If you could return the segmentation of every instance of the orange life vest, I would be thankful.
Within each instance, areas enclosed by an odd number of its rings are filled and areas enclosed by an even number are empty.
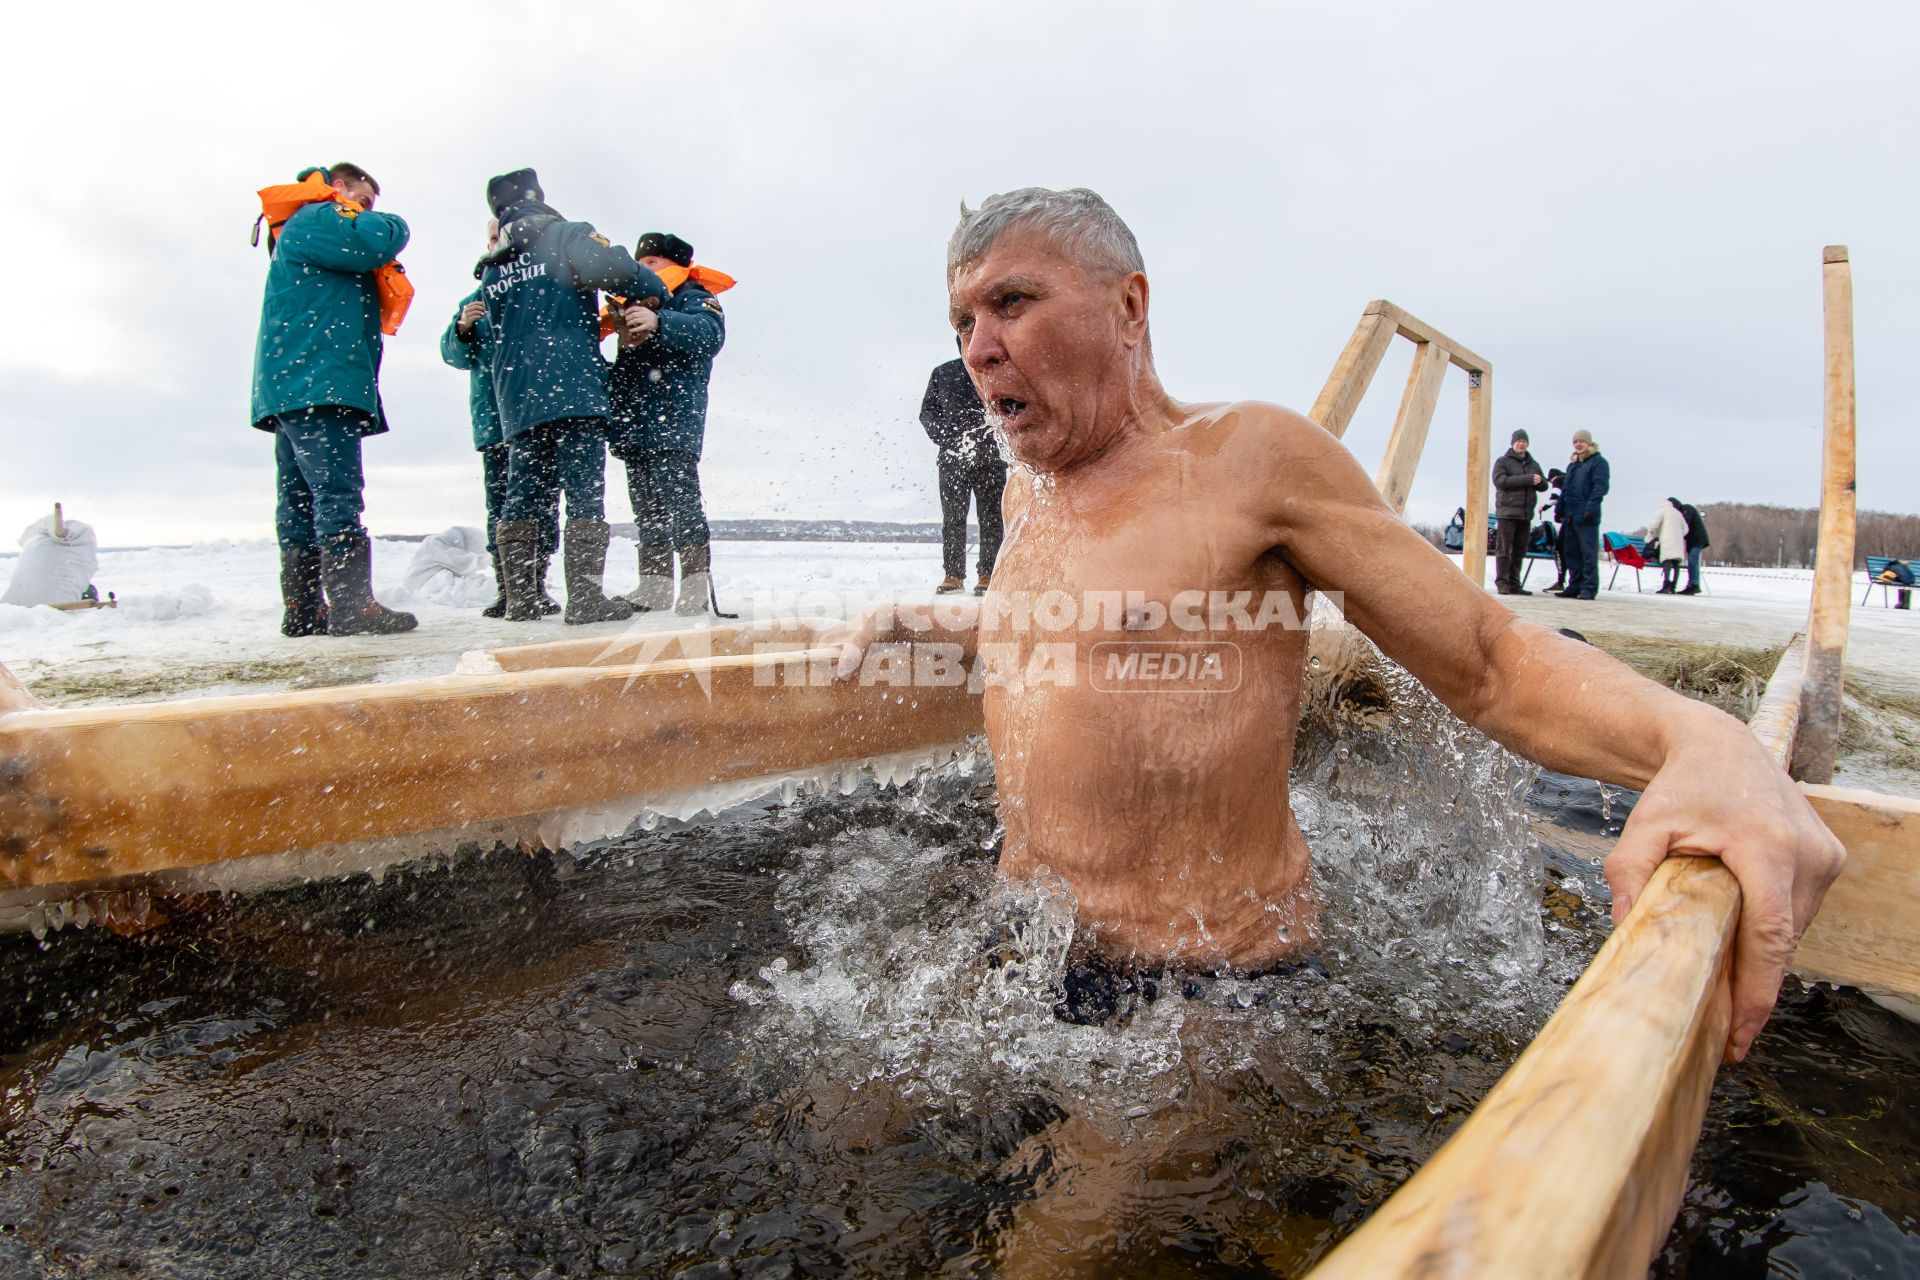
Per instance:
[[[267,221],[271,243],[276,242],[285,223],[301,208],[314,203],[335,201],[356,213],[365,211],[358,203],[341,195],[316,170],[300,182],[270,186],[259,190],[262,211],[254,227],[254,244],[258,243],[259,221]],[[380,324],[383,335],[394,336],[407,313],[415,291],[398,261],[376,268],[373,273],[380,309]]]
[[[734,287],[737,282],[732,276],[714,269],[697,264],[689,268],[670,265],[657,269],[655,273],[671,293],[676,292],[689,278],[716,295]],[[603,304],[600,316],[600,336],[603,340],[619,328],[613,306],[624,307],[628,300],[618,295],[607,294],[611,305]]]

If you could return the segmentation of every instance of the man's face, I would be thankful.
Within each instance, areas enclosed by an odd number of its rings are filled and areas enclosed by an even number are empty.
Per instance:
[[[642,256],[638,259],[640,264],[657,273],[669,267],[677,268],[678,264],[663,256],[650,254]]]
[[[1514,440],[1511,447],[1514,453],[1518,456],[1523,458],[1526,457],[1529,449],[1529,443],[1525,438]]]
[[[1101,452],[1125,423],[1131,382],[1131,364],[1146,332],[1146,280],[1140,273],[1103,281],[1069,260],[1038,234],[1014,229],[1001,237],[985,255],[962,269],[950,283],[950,317],[960,340],[965,364],[989,412],[1001,420],[1014,459],[1042,471],[1061,471]]]
[[[1575,457],[1579,457],[1583,456],[1591,446],[1586,440],[1577,438],[1572,441],[1572,449]]]
[[[336,192],[360,205],[365,210],[373,210],[376,194],[371,184],[363,179],[343,177],[334,181],[330,184]]]

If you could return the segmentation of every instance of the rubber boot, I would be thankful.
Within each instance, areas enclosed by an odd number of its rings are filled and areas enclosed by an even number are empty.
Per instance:
[[[535,606],[539,616],[551,616],[561,612],[561,606],[548,595],[546,586],[551,559],[551,552],[543,552],[538,556],[536,573],[534,578],[535,594]]]
[[[710,550],[709,545],[678,547],[680,570],[679,594],[674,604],[674,614],[681,616],[704,616],[709,613],[711,595]]]
[[[507,607],[506,578],[496,532],[495,546],[491,553],[497,588],[496,599],[481,610],[483,617],[497,619],[505,617]]]
[[[540,606],[542,596],[538,571],[543,559],[539,551],[539,534],[537,522],[530,520],[500,521],[495,531],[506,603],[503,617],[510,621],[522,622],[538,620],[544,613]]]
[[[603,593],[603,578],[611,527],[604,521],[570,520],[565,525],[562,549],[567,600],[563,620],[572,625],[625,620],[633,615],[633,606],[625,599],[608,599]]]
[[[419,624],[415,614],[386,609],[373,598],[371,583],[371,543],[366,533],[354,533],[337,538],[322,550],[322,574],[328,605],[328,633],[334,636],[385,635],[411,631]]]
[[[320,551],[318,547],[282,545],[280,549],[280,579],[284,609],[281,630],[283,635],[293,638],[328,634],[328,610],[324,595]]]
[[[642,545],[638,547],[639,586],[625,597],[634,607],[636,613],[665,610],[674,603],[672,549],[667,547]]]

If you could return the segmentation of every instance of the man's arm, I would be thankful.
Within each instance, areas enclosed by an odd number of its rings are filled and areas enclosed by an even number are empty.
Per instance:
[[[297,262],[341,272],[366,273],[395,260],[406,246],[410,234],[407,224],[396,215],[365,211],[356,213],[337,202],[313,205],[301,210],[285,224],[276,246],[275,254]]]
[[[629,304],[638,304],[650,299],[664,302],[670,292],[656,274],[635,260],[624,247],[612,244],[586,224],[571,224],[567,229],[567,253],[569,265],[581,285],[615,294],[626,299]]]
[[[711,358],[721,350],[725,340],[724,315],[718,302],[709,294],[701,293],[699,304],[684,309],[670,305],[661,309],[657,316],[657,331],[651,340],[673,351],[697,357]],[[690,287],[682,285],[682,295]]]
[[[930,376],[920,409],[919,419],[927,436],[936,446],[945,447],[948,433],[945,428],[946,405],[939,371],[938,367]]]
[[[1844,852],[1791,782],[1738,720],[1654,684],[1597,650],[1522,621],[1464,576],[1389,509],[1352,456],[1325,431],[1297,415],[1273,408],[1257,432],[1260,456],[1248,456],[1249,473],[1285,478],[1263,489],[1257,512],[1273,545],[1317,589],[1342,593],[1347,617],[1456,713],[1500,743],[1552,769],[1640,789],[1644,793],[1606,865],[1616,919],[1624,918],[1660,861],[1674,852],[1720,857],[1742,886],[1742,916],[1735,942],[1730,1057],[1743,1057],[1775,1001],[1795,944],[1844,861]]]
[[[465,334],[461,333],[462,323],[470,306],[480,301],[480,292],[476,291],[462,299],[440,340],[440,350],[444,362],[452,367],[469,370],[478,366],[492,325],[483,313],[469,323]]]
[[[838,646],[841,651],[835,663],[835,678],[849,680],[861,670],[867,650],[874,644],[909,642],[957,645],[964,661],[972,662],[977,654],[982,601],[945,597],[930,604],[889,602],[867,610],[863,615],[824,634],[818,642],[824,647]],[[1009,541],[1015,536],[1017,523],[1032,494],[1032,476],[1023,468],[1012,468],[1002,493],[1003,521]]]

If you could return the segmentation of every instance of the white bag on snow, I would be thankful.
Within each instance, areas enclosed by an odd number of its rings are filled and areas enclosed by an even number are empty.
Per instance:
[[[54,517],[50,514],[30,524],[19,537],[21,552],[4,595],[0,595],[0,603],[29,606],[81,601],[99,566],[96,534],[88,523],[64,518],[64,537],[56,537],[53,530]]]
[[[457,526],[424,538],[405,572],[402,585],[408,594],[436,603],[459,608],[480,607],[491,603],[496,594],[491,559],[487,551],[484,531],[474,527]]]

